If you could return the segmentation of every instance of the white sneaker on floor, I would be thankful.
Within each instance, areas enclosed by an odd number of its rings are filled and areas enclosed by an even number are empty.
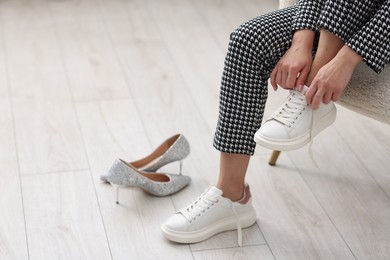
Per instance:
[[[274,150],[283,151],[298,149],[310,142],[316,135],[329,126],[335,121],[337,112],[336,108],[333,102],[326,104],[321,104],[318,110],[313,111],[311,105],[307,105],[304,94],[307,88],[301,92],[295,90],[291,90],[283,105],[267,120],[255,134],[254,138],[255,142],[261,146]]]
[[[238,244],[242,246],[242,239],[241,228],[245,228],[253,225],[256,221],[256,213],[251,202],[251,193],[248,185],[246,184],[243,198],[237,202],[233,202],[229,199],[222,196],[222,191],[215,187],[211,187],[198,197],[198,199],[169,218],[161,227],[164,236],[169,240],[180,243],[196,243],[207,239],[220,232],[238,229]]]

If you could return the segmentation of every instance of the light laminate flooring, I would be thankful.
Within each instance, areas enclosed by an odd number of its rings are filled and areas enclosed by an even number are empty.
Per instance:
[[[0,259],[49,259],[225,259],[390,259],[390,127],[339,107],[337,122],[316,138],[312,148],[316,164],[310,159],[307,147],[292,152],[282,153],[276,167],[267,164],[271,151],[258,147],[249,167],[246,181],[251,185],[254,205],[258,215],[256,224],[243,231],[243,248],[237,247],[237,231],[222,233],[203,242],[189,245],[172,243],[163,238],[160,231],[160,224],[178,209],[192,201],[206,188],[216,182],[218,175],[218,153],[211,145],[217,117],[219,84],[230,32],[250,18],[277,9],[277,0],[8,0],[0,3]],[[117,157],[132,161],[147,154],[164,140],[175,133],[184,133],[191,145],[191,153],[184,163],[184,173],[192,177],[192,183],[180,193],[167,197],[159,198],[151,196],[136,188],[120,190],[121,205],[115,204],[115,191],[111,186],[101,182],[98,177],[107,171]],[[279,106],[286,95],[284,91],[271,91],[266,116]],[[178,172],[178,164],[165,166],[161,171]]]

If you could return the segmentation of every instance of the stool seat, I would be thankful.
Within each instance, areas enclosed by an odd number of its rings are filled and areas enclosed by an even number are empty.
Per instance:
[[[340,99],[337,103],[349,109],[384,123],[390,124],[390,67],[388,66],[379,74],[376,73],[363,63],[360,63],[355,70],[351,80],[344,91]]]

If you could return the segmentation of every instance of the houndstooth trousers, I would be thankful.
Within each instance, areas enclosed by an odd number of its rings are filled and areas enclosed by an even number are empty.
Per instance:
[[[253,136],[260,126],[262,121],[263,113],[268,94],[267,86],[270,73],[275,66],[277,62],[289,48],[292,38],[291,21],[295,13],[295,7],[280,10],[264,15],[258,17],[242,25],[231,34],[228,51],[225,60],[225,64],[221,81],[219,111],[219,116],[216,130],[214,138],[214,147],[218,150],[223,152],[253,155],[256,144],[253,140]]]
[[[364,61],[375,71],[379,73],[390,59],[390,44],[389,36],[390,18],[390,1],[380,0],[375,1],[367,0],[362,0],[352,3],[348,1],[322,1],[300,0],[298,5],[276,11],[260,16],[245,23],[235,30],[231,35],[221,82],[220,95],[219,116],[213,144],[216,149],[222,152],[253,155],[256,144],[253,140],[254,133],[260,128],[268,94],[267,89],[269,75],[278,61],[290,47],[294,30],[301,29],[310,29],[316,31],[316,39],[313,46],[313,56],[315,52],[319,36],[319,28],[325,28],[341,38],[346,44],[363,57]]]

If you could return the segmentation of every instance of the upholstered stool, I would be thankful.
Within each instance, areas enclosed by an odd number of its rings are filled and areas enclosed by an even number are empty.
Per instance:
[[[390,124],[390,67],[388,66],[379,74],[376,73],[369,68],[365,63],[361,62],[356,68],[351,80],[344,91],[340,99],[340,100],[336,103],[358,113],[369,117],[384,123]],[[269,165],[275,165],[277,159],[281,151],[274,151],[269,161]],[[295,3],[297,1],[291,0],[280,0],[279,3],[280,8],[283,8]]]

